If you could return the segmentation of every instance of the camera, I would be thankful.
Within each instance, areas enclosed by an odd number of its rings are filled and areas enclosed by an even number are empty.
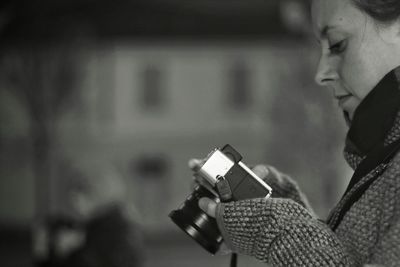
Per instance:
[[[271,188],[241,161],[242,157],[233,147],[228,144],[221,149],[216,148],[207,156],[202,165],[194,174],[195,179],[198,184],[190,195],[186,199],[178,209],[172,211],[169,215],[173,222],[207,251],[214,255],[218,250],[223,240],[215,219],[209,216],[199,208],[198,203],[199,199],[203,197],[207,197],[216,201],[226,202],[254,198],[269,198],[272,192]]]

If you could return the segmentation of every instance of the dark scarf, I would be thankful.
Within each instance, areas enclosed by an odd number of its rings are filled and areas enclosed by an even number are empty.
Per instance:
[[[400,68],[397,68],[386,75],[377,85],[365,98],[356,109],[346,140],[346,144],[344,154],[346,159],[355,171],[343,196],[339,203],[331,213],[328,219],[328,223],[333,230],[336,229],[347,212],[352,206],[364,193],[375,180],[378,177],[383,173],[390,159],[396,154],[400,147],[400,105],[400,92],[398,79]]]
[[[362,160],[372,151],[378,146],[387,145],[400,138],[400,90],[399,88],[400,66],[387,74],[363,100],[356,110],[347,135],[344,153],[345,159],[354,170]]]

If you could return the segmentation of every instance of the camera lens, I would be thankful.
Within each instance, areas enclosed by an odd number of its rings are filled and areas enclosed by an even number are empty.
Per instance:
[[[211,192],[202,186],[197,186],[193,192],[188,197],[179,209],[172,211],[169,215],[173,222],[205,249],[214,255],[217,252],[222,242],[222,237],[220,233],[215,219],[209,216],[200,209],[198,205],[199,198],[206,197],[216,200],[216,196]]]

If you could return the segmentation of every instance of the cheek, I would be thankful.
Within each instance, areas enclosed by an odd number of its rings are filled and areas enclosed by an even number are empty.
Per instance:
[[[340,74],[343,83],[347,90],[360,100],[362,100],[368,93],[372,89],[370,85],[371,84],[370,79],[375,75],[371,75],[371,64],[362,49],[355,50],[348,50],[346,54],[343,56]]]

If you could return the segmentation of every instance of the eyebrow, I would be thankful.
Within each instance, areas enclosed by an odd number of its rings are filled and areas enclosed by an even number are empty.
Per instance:
[[[333,29],[337,27],[334,25],[327,25],[325,26],[324,26],[320,32],[320,36],[322,37],[326,37],[328,32]]]
[[[316,40],[319,45],[320,43],[320,39],[327,38],[328,32],[333,29],[337,28],[337,26],[335,25],[326,25],[322,28],[323,29],[319,31],[319,36],[316,36]]]

